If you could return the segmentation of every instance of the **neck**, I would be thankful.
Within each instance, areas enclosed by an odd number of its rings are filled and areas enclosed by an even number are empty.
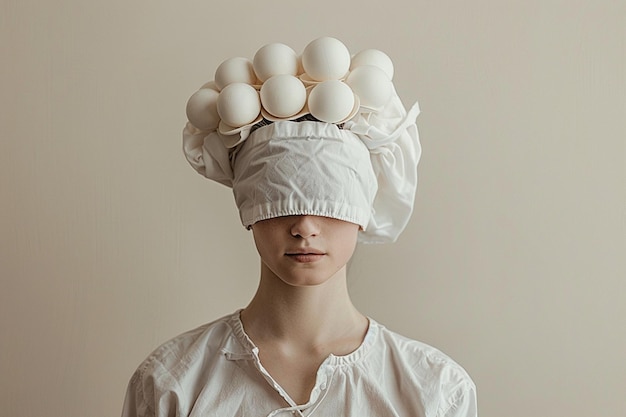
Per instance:
[[[309,346],[325,344],[334,339],[348,337],[353,333],[363,334],[367,327],[367,320],[352,304],[347,289],[345,266],[325,282],[314,286],[295,286],[287,284],[269,270],[266,266],[262,263],[260,284],[256,293],[249,305],[245,308],[241,315],[246,331],[255,342],[272,339],[291,342]]]

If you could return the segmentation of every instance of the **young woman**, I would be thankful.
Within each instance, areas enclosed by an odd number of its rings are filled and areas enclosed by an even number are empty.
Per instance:
[[[390,82],[394,67],[383,52],[368,50],[351,58],[344,45],[334,38],[319,38],[304,49],[300,71],[295,52],[281,43],[262,47],[253,60],[226,61],[216,72],[215,82],[207,84],[189,100],[187,111],[190,120],[184,131],[184,150],[191,165],[202,174],[232,188],[244,227],[251,229],[261,262],[259,287],[246,308],[176,337],[158,348],[138,367],[129,384],[122,416],[354,416],[469,417],[477,416],[475,386],[466,372],[446,355],[427,345],[395,334],[357,310],[351,302],[346,286],[346,266],[358,242],[393,242],[406,225],[412,209],[417,181],[416,169],[420,151],[414,120],[419,111],[416,104],[407,114]],[[304,90],[304,101],[290,102]]]

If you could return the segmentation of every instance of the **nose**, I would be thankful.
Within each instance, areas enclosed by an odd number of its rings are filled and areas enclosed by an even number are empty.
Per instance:
[[[298,215],[293,217],[293,222],[291,226],[291,235],[295,237],[306,238],[317,236],[320,232],[320,223],[317,216],[305,215]]]

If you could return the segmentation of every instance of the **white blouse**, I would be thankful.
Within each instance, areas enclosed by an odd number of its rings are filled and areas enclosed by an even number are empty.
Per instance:
[[[372,320],[363,342],[357,350],[345,356],[330,355],[319,368],[315,385],[306,404],[297,405],[264,368],[259,359],[258,349],[244,332],[238,311],[232,314],[178,336],[159,347],[140,365],[130,380],[122,413],[122,417],[180,417],[184,416],[253,417],[259,416],[382,417],[477,417],[476,392],[475,385],[463,368],[437,349],[394,333]]]

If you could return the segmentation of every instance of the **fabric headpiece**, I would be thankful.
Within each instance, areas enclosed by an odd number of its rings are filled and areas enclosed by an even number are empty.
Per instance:
[[[406,225],[412,212],[417,183],[417,166],[421,152],[415,120],[420,111],[417,102],[407,113],[392,84],[393,65],[387,55],[377,50],[365,50],[351,57],[346,47],[337,39],[325,37],[311,42],[299,57],[285,44],[268,44],[257,51],[253,61],[243,58],[232,58],[223,62],[215,73],[215,80],[205,84],[189,100],[187,106],[188,121],[183,132],[183,148],[188,161],[200,174],[232,188],[243,225],[248,228],[258,221],[281,216],[310,214],[335,218],[360,225],[359,242],[380,243],[395,241]]]

